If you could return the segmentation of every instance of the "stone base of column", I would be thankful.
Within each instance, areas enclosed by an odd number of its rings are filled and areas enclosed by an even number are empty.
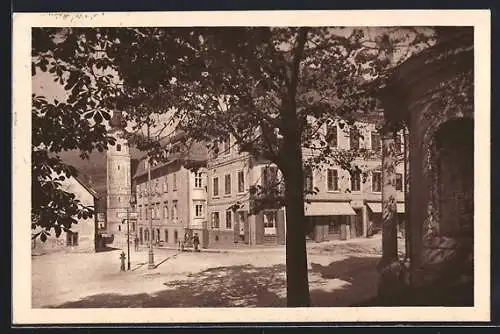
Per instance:
[[[404,276],[404,265],[397,259],[386,259],[382,258],[377,267],[380,276],[379,277],[378,293],[377,298],[382,306],[401,306],[397,304],[402,304],[405,297],[405,291],[409,288],[405,283]]]

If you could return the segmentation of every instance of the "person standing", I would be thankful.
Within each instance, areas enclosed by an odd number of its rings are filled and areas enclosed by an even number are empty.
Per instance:
[[[195,252],[199,252],[199,244],[200,242],[199,237],[197,233],[195,233],[193,239],[194,248]]]

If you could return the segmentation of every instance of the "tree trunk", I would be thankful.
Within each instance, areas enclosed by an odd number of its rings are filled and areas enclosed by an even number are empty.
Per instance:
[[[298,132],[291,131],[291,135],[284,139],[284,155],[286,162],[283,167],[283,171],[285,183],[286,222],[287,226],[286,233],[286,265],[287,287],[287,307],[305,307],[310,306],[309,295],[307,258],[306,250],[304,201],[302,152]],[[293,127],[293,119],[291,123]]]
[[[308,277],[308,272],[306,246],[306,225],[304,207],[303,163],[302,154],[301,130],[297,113],[296,96],[299,79],[299,67],[307,37],[308,27],[300,27],[298,33],[293,61],[287,86],[287,95],[281,112],[283,131],[283,144],[280,156],[279,166],[283,173],[285,182],[286,230],[286,265],[287,287],[287,307],[310,307]]]

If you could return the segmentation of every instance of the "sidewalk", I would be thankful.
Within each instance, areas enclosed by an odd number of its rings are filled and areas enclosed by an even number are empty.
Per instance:
[[[237,244],[241,246],[229,247],[222,247],[200,248],[200,252],[219,253],[242,253],[249,252],[247,253],[259,252],[267,250],[272,251],[285,250],[285,245],[259,245]],[[327,246],[334,245],[356,244],[360,244],[374,242],[377,240],[381,243],[381,234],[377,234],[369,238],[361,237],[344,240],[332,240],[320,242],[316,242],[311,240],[306,241],[306,245],[307,249],[323,248]],[[179,247],[169,246],[155,246],[154,249],[174,250],[180,252]],[[194,252],[193,248],[185,248],[184,252]],[[144,244],[140,249],[143,251],[148,249]]]

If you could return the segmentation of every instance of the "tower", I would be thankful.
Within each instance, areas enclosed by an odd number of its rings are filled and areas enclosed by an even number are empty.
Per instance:
[[[128,143],[124,136],[126,122],[122,117],[122,111],[114,111],[109,124],[111,128],[110,133],[116,140],[115,145],[109,145],[107,151],[107,232],[113,234],[115,237],[113,244],[120,246],[124,244],[126,236],[126,225],[121,223],[127,216],[127,210],[130,206],[131,192],[131,172],[130,168],[131,162],[130,151]]]

